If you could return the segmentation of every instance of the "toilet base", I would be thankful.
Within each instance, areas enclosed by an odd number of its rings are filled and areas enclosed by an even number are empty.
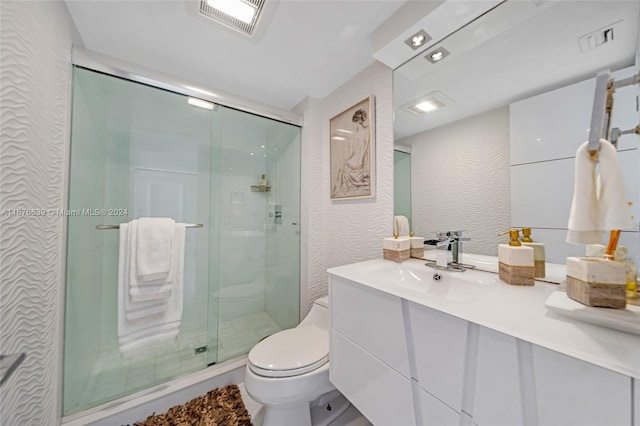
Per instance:
[[[326,426],[332,422],[349,408],[350,404],[346,397],[336,390],[319,398],[319,400],[313,403],[310,410],[311,414],[311,422],[312,426]]]
[[[346,398],[336,390],[319,397],[316,401],[289,406],[264,407],[262,426],[326,426],[332,422],[349,408],[350,404]]]

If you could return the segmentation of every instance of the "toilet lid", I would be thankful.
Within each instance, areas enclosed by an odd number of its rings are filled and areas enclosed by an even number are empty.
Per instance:
[[[328,332],[315,325],[310,325],[281,331],[272,335],[260,342],[252,348],[248,355],[249,367],[256,374],[269,377],[286,377],[303,374],[315,370],[329,361],[329,337]]]

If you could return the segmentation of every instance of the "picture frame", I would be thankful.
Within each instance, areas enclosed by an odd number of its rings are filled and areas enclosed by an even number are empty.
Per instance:
[[[339,200],[375,197],[375,186],[376,180],[375,161],[375,98],[373,95],[358,102],[330,119],[330,182],[331,200]]]

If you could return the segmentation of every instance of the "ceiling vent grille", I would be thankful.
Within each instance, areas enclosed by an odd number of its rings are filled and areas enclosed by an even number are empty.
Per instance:
[[[579,37],[579,41],[580,49],[582,53],[586,52],[600,46],[610,43],[614,40],[614,30],[621,21],[618,21],[583,36]]]
[[[260,20],[265,2],[265,0],[242,0],[256,9],[256,11],[251,22],[247,23],[221,11],[209,5],[206,0],[199,0],[199,14],[204,17],[227,27],[247,36],[252,37]]]

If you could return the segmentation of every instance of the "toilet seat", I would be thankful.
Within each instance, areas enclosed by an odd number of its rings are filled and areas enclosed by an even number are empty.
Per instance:
[[[308,325],[282,331],[268,337],[253,347],[248,356],[248,366],[255,373],[261,376],[272,377],[289,377],[304,374],[317,369],[329,361],[329,339],[328,332],[315,325]]]

